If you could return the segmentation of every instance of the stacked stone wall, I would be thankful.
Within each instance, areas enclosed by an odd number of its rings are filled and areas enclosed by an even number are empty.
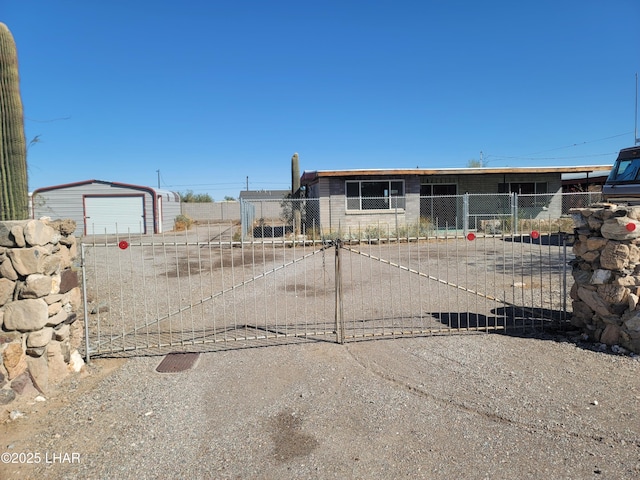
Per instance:
[[[77,349],[82,337],[80,322],[76,322],[81,305],[81,291],[78,283],[78,274],[73,264],[79,250],[74,233],[76,226],[74,221],[25,220],[21,221],[0,222],[0,404],[10,403],[19,395],[47,393],[54,384],[64,378],[70,371],[81,369],[82,361]]]
[[[635,353],[640,353],[640,207],[605,204],[597,204],[587,208],[571,209],[575,228],[575,238],[573,249],[576,259],[572,262],[574,283],[571,290],[571,296],[573,309],[572,324],[582,330],[591,340],[611,346],[620,346]]]

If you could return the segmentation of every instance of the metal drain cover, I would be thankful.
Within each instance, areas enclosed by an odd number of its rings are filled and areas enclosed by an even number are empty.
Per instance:
[[[200,353],[169,353],[165,357],[157,367],[155,371],[162,373],[175,373],[185,371],[193,367],[199,357]]]

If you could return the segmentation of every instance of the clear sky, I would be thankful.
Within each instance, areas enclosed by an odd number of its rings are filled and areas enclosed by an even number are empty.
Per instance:
[[[325,0],[321,1],[237,0],[1,0],[0,19],[11,29],[17,45],[27,140],[38,139],[28,150],[30,189],[92,179],[152,186],[166,189],[210,194],[215,200],[237,196],[249,184],[250,189],[289,189],[291,154],[300,153],[300,171],[367,168],[464,167],[481,156],[489,167],[612,164],[618,149],[634,145],[635,111],[635,75],[640,69],[640,0],[482,0]]]

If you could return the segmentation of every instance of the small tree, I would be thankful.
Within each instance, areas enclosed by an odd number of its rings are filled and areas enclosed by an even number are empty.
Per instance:
[[[483,165],[481,160],[471,159],[469,161],[468,159],[467,166],[469,168],[481,168],[484,166]]]
[[[306,207],[305,200],[301,194],[295,196],[289,192],[282,200],[280,204],[281,208],[280,219],[288,225],[291,225],[293,229],[297,234],[301,233],[301,225],[306,222]]]
[[[195,194],[192,190],[188,190],[184,193],[178,192],[178,194],[182,202],[187,203],[206,203],[214,201],[209,194]]]

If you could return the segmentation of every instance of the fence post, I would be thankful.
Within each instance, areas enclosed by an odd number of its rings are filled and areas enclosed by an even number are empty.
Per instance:
[[[562,261],[562,275],[561,279],[562,289],[562,308],[561,321],[563,330],[566,326],[566,321],[568,316],[567,311],[567,263],[568,259],[567,254],[567,235],[562,233],[562,252],[563,256]]]
[[[240,206],[241,229],[241,241],[244,241],[245,236],[246,232],[246,227],[245,208],[245,204],[243,198],[239,198]]]
[[[518,197],[517,193],[511,193],[511,206],[512,224],[513,222],[512,231],[513,236],[518,234]]]
[[[467,236],[469,228],[469,194],[465,193],[463,197],[463,232],[465,237]]]
[[[85,361],[88,366],[90,363],[90,354],[89,331],[89,321],[87,300],[86,271],[85,266],[86,262],[85,247],[85,243],[80,243],[81,263],[82,287],[83,308],[85,336]]]
[[[397,197],[395,200],[395,225],[396,235],[396,239],[399,243],[399,237],[398,218],[398,214]],[[392,198],[394,197],[389,197]]]
[[[335,240],[335,323],[336,339],[337,343],[343,344],[344,342],[343,305],[342,302],[342,287],[341,264],[341,246],[342,242],[339,238]]]

